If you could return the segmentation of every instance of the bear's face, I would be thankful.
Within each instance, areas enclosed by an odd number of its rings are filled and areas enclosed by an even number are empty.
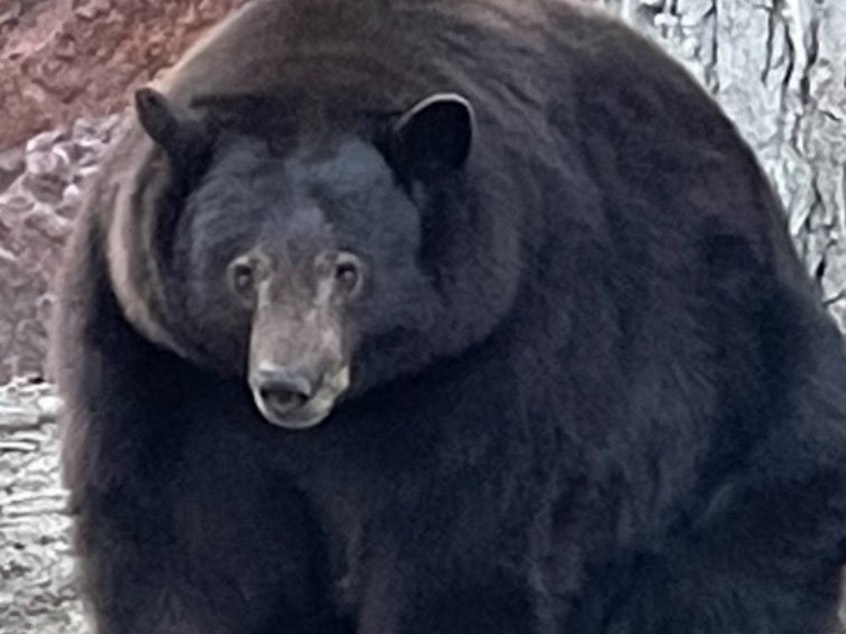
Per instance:
[[[219,149],[202,181],[188,197],[174,244],[176,275],[182,282],[183,309],[199,338],[197,344],[219,364],[243,364],[258,407],[267,420],[289,427],[306,427],[322,420],[349,386],[354,356],[362,341],[388,331],[397,323],[416,329],[431,291],[417,260],[420,248],[420,215],[378,150],[358,139],[346,139],[329,148],[299,150],[284,158],[273,157],[261,140],[238,137]]]
[[[491,262],[475,266],[474,255],[486,255],[482,238],[452,252],[455,232],[476,230],[465,203],[463,170],[470,148],[473,116],[468,104],[456,96],[434,96],[398,118],[381,143],[352,133],[333,134],[283,150],[256,135],[229,130],[210,132],[187,113],[181,113],[160,96],[138,101],[141,124],[170,156],[173,170],[192,172],[191,166],[203,165],[201,173],[191,175],[178,216],[167,230],[171,240],[165,254],[169,312],[175,316],[170,325],[194,362],[246,378],[259,411],[268,421],[289,428],[308,428],[325,419],[339,399],[423,367],[435,357],[456,353],[484,335],[506,310],[510,288],[480,289],[473,276],[489,281]]]

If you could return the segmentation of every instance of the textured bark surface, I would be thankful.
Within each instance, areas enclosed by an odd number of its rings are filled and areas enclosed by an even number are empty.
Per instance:
[[[19,148],[0,153],[0,384],[15,374],[43,372],[44,328],[52,300],[50,285],[60,249],[77,209],[81,182],[93,170],[118,118],[77,119],[121,110],[128,87],[146,79],[171,60],[206,25],[243,0],[148,2],[129,0],[0,0],[0,112],[4,113],[0,145]],[[593,0],[618,13],[662,44],[715,94],[759,156],[785,202],[792,232],[809,270],[819,278],[837,316],[846,324],[846,173],[846,0]],[[50,387],[19,381],[0,390],[0,634],[86,634],[72,580],[64,502],[57,469],[56,403]],[[22,148],[22,139],[47,130]]]
[[[756,152],[786,205],[792,235],[810,272],[820,279],[827,299],[842,328],[846,328],[846,178],[846,0],[597,0],[654,38],[687,67],[714,94]]]
[[[0,389],[0,519],[0,633],[5,634],[81,634],[87,633],[76,592],[68,537],[69,519],[65,513],[66,494],[58,479],[58,435],[55,418],[59,404],[50,385],[17,381]]]

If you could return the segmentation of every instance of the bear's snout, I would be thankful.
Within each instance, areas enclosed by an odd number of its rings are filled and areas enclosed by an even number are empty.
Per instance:
[[[265,365],[258,370],[255,385],[257,396],[263,403],[266,408],[278,416],[283,416],[305,405],[314,393],[315,389],[315,381],[303,371],[283,366],[271,365]]]
[[[330,413],[338,396],[349,386],[349,369],[345,366],[333,375],[326,373],[319,376],[305,368],[268,363],[263,363],[251,373],[249,381],[255,404],[263,416],[271,423],[290,429],[305,429],[316,425],[324,420]]]

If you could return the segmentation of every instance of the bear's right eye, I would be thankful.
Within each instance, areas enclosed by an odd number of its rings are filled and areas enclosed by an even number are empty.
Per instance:
[[[248,305],[253,304],[256,282],[256,274],[255,265],[251,258],[245,257],[239,257],[230,264],[228,274],[230,287],[234,293]]]

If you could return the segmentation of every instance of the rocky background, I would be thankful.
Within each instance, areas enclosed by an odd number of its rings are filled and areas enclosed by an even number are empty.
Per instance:
[[[207,28],[245,0],[183,0],[160,2],[129,0],[0,0],[0,385],[14,377],[34,373],[45,373],[46,329],[52,305],[50,287],[60,260],[61,250],[77,208],[82,180],[92,171],[128,103],[130,91],[153,78],[157,72],[175,62],[180,53]]]
[[[0,0],[0,386],[0,466],[0,634],[85,634],[85,629],[72,581],[63,493],[57,474],[57,432],[54,419],[60,405],[53,393],[46,356],[47,331],[53,305],[52,284],[87,179],[123,121],[129,93],[172,62],[202,31],[244,0],[177,0],[162,2],[131,0]],[[607,6],[666,47],[719,99],[758,154],[787,206],[792,234],[809,271],[821,282],[833,314],[846,326],[846,42],[846,1],[836,0],[587,0]]]

